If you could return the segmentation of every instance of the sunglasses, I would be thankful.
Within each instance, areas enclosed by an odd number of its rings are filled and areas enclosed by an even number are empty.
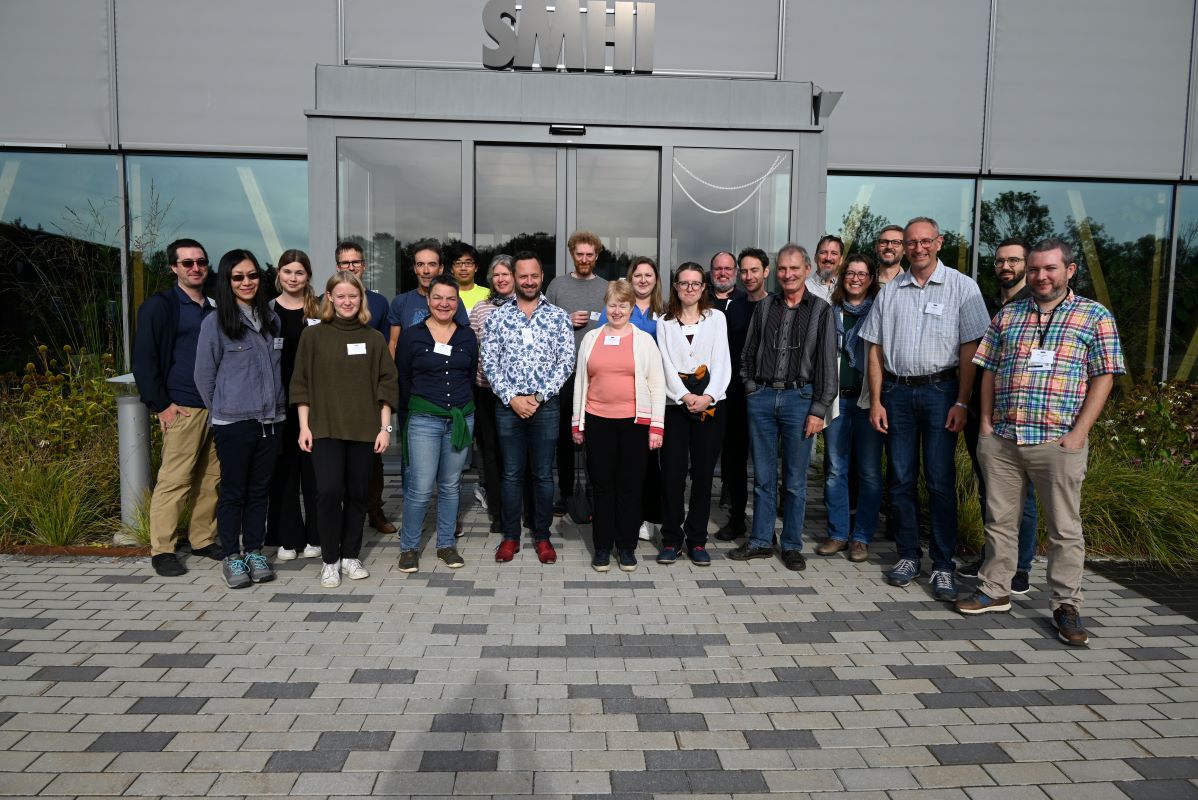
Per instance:
[[[200,259],[185,259],[177,261],[176,264],[186,269],[190,269],[194,267],[207,268],[211,264],[207,258],[202,258]]]
[[[253,273],[249,274],[233,274],[229,276],[232,283],[237,284],[241,283],[244,281],[259,281],[261,276],[257,273]]]

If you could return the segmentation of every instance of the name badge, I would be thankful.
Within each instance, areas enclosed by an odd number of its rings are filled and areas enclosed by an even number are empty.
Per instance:
[[[523,344],[528,345],[532,345],[534,341],[533,333],[531,329],[526,328],[521,330]]]
[[[699,328],[700,327],[696,324],[692,325],[681,325],[681,331],[684,336],[692,336],[697,335]]]
[[[940,303],[928,302],[925,307],[925,313],[928,314],[938,316],[942,316],[944,312],[944,305]]]
[[[1036,372],[1040,372],[1051,371],[1055,360],[1055,350],[1033,348],[1030,353],[1029,362],[1029,371]]]
[[[366,355],[367,353],[366,343],[362,342],[363,343],[347,343],[347,355],[351,356],[358,355]]]
[[[284,339],[281,337],[273,337],[273,350],[282,350],[284,346]]]
[[[434,353],[445,356],[450,356],[452,352],[452,346],[440,343],[435,343],[434,348]]]
[[[605,335],[604,338],[604,342],[603,342],[605,346],[619,346],[621,337],[614,335]]]
[[[306,322],[307,326],[311,326],[315,325],[320,324],[320,318],[306,318]]]
[[[595,311],[591,311],[589,314],[589,319],[593,322],[597,322],[600,318],[600,312]]]

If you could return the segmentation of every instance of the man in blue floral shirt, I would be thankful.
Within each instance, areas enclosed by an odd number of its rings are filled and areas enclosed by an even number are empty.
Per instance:
[[[500,403],[496,408],[496,423],[503,463],[503,497],[501,517],[503,539],[496,552],[496,562],[510,562],[519,548],[525,466],[530,467],[533,481],[533,539],[539,560],[547,565],[556,562],[556,553],[549,540],[552,517],[553,485],[552,472],[560,414],[560,391],[574,369],[574,336],[567,312],[547,302],[542,292],[543,268],[534,252],[524,251],[515,255],[516,302],[501,306],[488,317],[483,331],[481,356],[485,375]]]

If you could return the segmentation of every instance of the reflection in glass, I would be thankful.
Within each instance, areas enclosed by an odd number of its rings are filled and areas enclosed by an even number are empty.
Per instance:
[[[535,251],[541,259],[547,285],[555,274],[556,248],[557,149],[544,147],[500,146],[478,146],[475,150],[475,247],[480,251],[481,261],[478,280],[485,281],[485,270],[494,254],[501,253],[512,255],[523,250]]]
[[[412,245],[423,239],[434,238],[443,244],[462,237],[461,144],[456,141],[342,138],[338,140],[338,238],[355,240],[363,245],[368,264],[366,285],[389,297],[415,287],[416,283],[412,268]]]
[[[1127,384],[1133,379],[1158,377],[1163,364],[1164,328],[1168,290],[1167,251],[1172,190],[1165,185],[1095,182],[987,180],[982,181],[979,247],[979,281],[985,293],[995,293],[992,259],[997,242],[1010,236],[1022,236],[1033,242],[1047,236],[1058,236],[1073,245],[1078,269],[1072,285],[1079,294],[1096,299],[1115,314],[1128,367]]]
[[[595,269],[598,275],[609,280],[625,276],[632,258],[647,255],[656,259],[658,248],[659,151],[606,148],[581,148],[577,151],[576,212],[578,229],[593,231],[605,245]]]
[[[1198,186],[1182,186],[1179,193],[1179,203],[1176,264],[1172,302],[1171,330],[1166,377],[1178,380],[1198,380]]]
[[[120,197],[116,157],[103,155],[0,152],[0,302],[5,310],[0,321],[0,371],[21,369],[39,342],[58,352],[65,345],[95,353],[112,353],[118,366],[123,363],[120,257]]]
[[[857,250],[872,252],[880,229],[890,224],[905,225],[912,217],[925,216],[936,220],[945,239],[938,257],[947,265],[966,273],[971,272],[970,249],[973,219],[974,181],[969,179],[829,175],[826,208],[826,226],[829,232],[838,234],[846,242],[846,252]]]
[[[759,247],[773,254],[786,243],[789,235],[791,180],[791,155],[789,151],[677,148],[674,152],[671,257],[673,267],[685,261],[695,261],[706,266],[715,253],[724,250],[735,253],[746,247]]]

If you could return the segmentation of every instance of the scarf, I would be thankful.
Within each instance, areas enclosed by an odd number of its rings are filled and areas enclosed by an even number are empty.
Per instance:
[[[408,425],[413,414],[424,414],[441,417],[448,417],[452,419],[451,444],[454,450],[460,451],[470,445],[472,436],[465,418],[475,412],[474,401],[469,401],[461,408],[452,407],[447,409],[428,401],[413,393],[410,398],[408,408],[409,412],[405,419],[402,440],[403,463],[406,467],[409,463]]]
[[[839,306],[843,312],[859,319],[845,335],[843,328],[843,321],[840,315],[836,314],[836,324],[843,337],[843,350],[847,355],[850,366],[863,374],[865,373],[864,342],[859,336],[859,332],[874,301],[874,297],[868,297],[859,304],[855,305],[843,301]]]

